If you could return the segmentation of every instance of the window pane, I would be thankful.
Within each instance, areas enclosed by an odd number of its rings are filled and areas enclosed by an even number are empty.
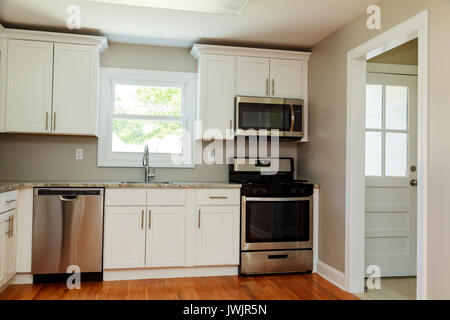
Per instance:
[[[366,86],[366,128],[379,129],[382,127],[382,85],[372,85],[370,84]]]
[[[407,130],[407,115],[408,91],[407,87],[395,86],[386,86],[386,128],[389,129]]]
[[[407,176],[407,151],[408,147],[407,143],[407,133],[390,133],[389,131],[386,135],[386,161],[385,159],[386,176]]]
[[[365,171],[366,176],[381,176],[382,172],[382,132],[366,132],[366,167]]]
[[[165,121],[143,120],[136,120],[114,119],[113,124],[112,151],[115,152],[143,152],[145,144],[148,144],[150,153],[182,153],[182,122],[178,121]]]
[[[142,115],[153,116],[172,116],[181,117],[182,88],[173,87],[140,86],[134,85],[127,85],[117,84],[115,87],[115,93],[114,114],[121,114]]]

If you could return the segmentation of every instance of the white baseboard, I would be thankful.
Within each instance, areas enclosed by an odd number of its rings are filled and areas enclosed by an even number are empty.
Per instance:
[[[345,274],[337,270],[325,263],[319,260],[318,259],[317,266],[317,273],[324,278],[335,285],[342,289],[346,291],[345,288]]]
[[[11,281],[10,284],[32,284],[33,282],[33,275],[30,273],[25,273],[23,274],[19,273],[15,275]]]
[[[238,275],[238,266],[215,266],[213,267],[191,267],[163,268],[141,269],[126,269],[104,270],[103,277],[104,281],[129,280],[149,279],[168,278],[195,277],[222,276]]]

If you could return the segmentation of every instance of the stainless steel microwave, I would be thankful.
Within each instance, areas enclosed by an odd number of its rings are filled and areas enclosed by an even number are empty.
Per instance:
[[[300,99],[269,98],[263,97],[251,97],[237,96],[235,107],[235,134],[238,136],[278,136],[282,138],[299,139],[303,137],[304,133],[304,101]]]

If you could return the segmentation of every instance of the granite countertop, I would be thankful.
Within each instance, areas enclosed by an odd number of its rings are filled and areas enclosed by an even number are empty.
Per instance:
[[[37,187],[94,187],[117,188],[189,188],[200,189],[241,188],[241,184],[237,184],[222,182],[151,182],[149,183],[141,182],[68,182],[0,182],[0,193],[18,189],[21,189]]]

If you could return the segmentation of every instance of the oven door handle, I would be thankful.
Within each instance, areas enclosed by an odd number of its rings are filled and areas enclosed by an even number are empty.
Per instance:
[[[245,201],[250,202],[287,202],[304,201],[308,201],[312,200],[312,197],[303,197],[287,198],[289,197],[283,198],[273,198],[255,197],[247,197],[246,196]]]

